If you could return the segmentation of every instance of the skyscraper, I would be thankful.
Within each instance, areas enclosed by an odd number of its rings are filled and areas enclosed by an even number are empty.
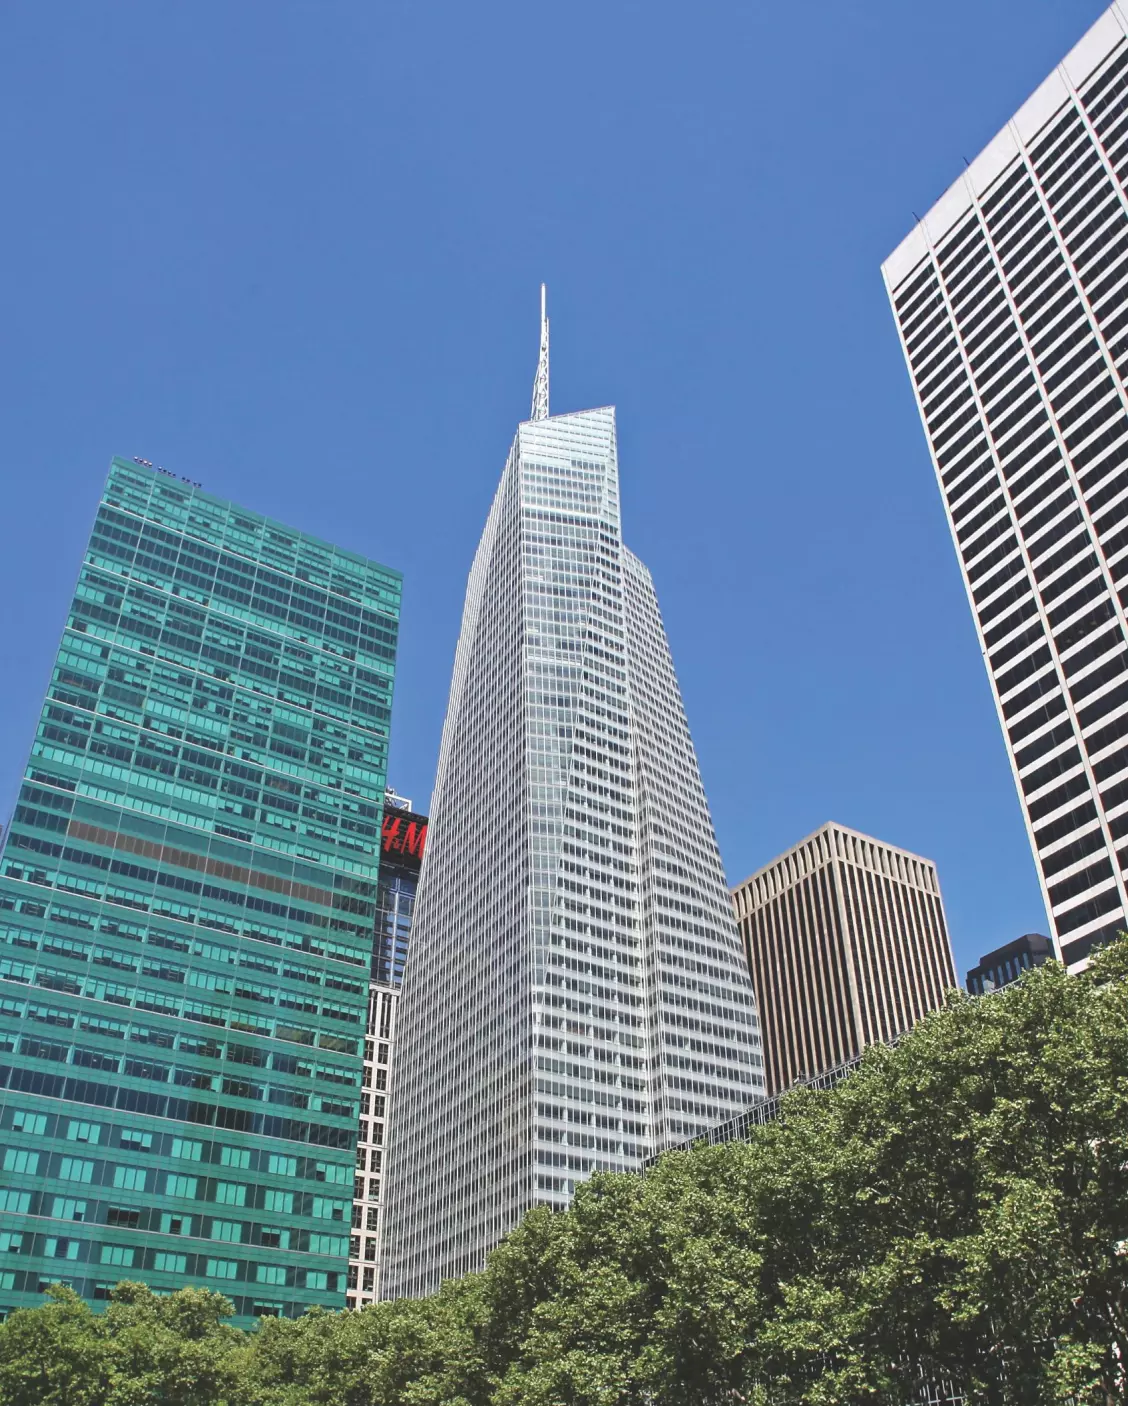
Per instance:
[[[343,1303],[391,695],[401,586],[400,574],[217,499],[141,461],[113,460],[0,865],[0,1309],[36,1303],[45,1284],[62,1279],[96,1302],[121,1278],[141,1279],[160,1291],[205,1284],[232,1297],[239,1321]]]
[[[388,1177],[382,1296],[420,1294],[483,1263],[484,1256],[535,1202],[563,1208],[578,1182],[597,1169],[635,1169],[652,1151],[723,1120],[763,1092],[757,1015],[650,573],[621,543],[615,415],[611,407],[549,417],[548,328],[542,306],[541,348],[530,420],[519,426],[472,566],[456,657],[400,1009]]]
[[[378,1293],[384,1208],[383,1169],[395,1061],[396,1017],[416,892],[428,827],[427,817],[413,812],[410,801],[389,790],[385,800],[368,1015],[365,1044],[348,1273],[346,1306],[354,1309],[375,1301]]]
[[[1126,925],[1128,854],[1128,485],[1128,312],[1125,308],[1128,242],[1128,15],[1114,4],[885,262],[884,274],[985,657],[1058,952],[1070,966],[1084,961],[1093,945]]]
[[[737,886],[733,899],[753,981],[763,1032],[767,1090],[771,1096],[857,1057],[868,1045],[893,1039],[943,1003],[945,992],[957,985],[936,869],[929,860],[830,822]]]

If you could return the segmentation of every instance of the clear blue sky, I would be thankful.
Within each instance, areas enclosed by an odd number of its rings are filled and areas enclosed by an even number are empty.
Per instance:
[[[12,803],[109,456],[138,454],[202,482],[208,490],[396,566],[407,576],[390,779],[421,804],[431,786],[467,569],[517,420],[526,415],[536,351],[538,282],[549,283],[555,410],[618,405],[626,539],[654,571],[729,876],[740,879],[831,817],[936,860],[961,971],[988,947],[1046,923],[1005,753],[878,267],[883,259],[1101,11],[1097,0],[953,0],[943,7],[879,0],[787,5],[732,0],[461,4],[390,0],[74,4],[9,0],[0,16],[0,120],[5,216],[0,237],[0,415],[4,460],[0,526],[0,802]]]

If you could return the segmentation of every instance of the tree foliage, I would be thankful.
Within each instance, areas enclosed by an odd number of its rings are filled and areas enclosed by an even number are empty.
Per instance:
[[[266,1320],[250,1335],[224,1325],[232,1307],[222,1296],[194,1288],[163,1298],[134,1283],[119,1285],[105,1313],[96,1315],[69,1290],[55,1287],[43,1307],[16,1312],[0,1328],[0,1401],[7,1406],[536,1406],[675,1406],[861,1403],[906,1406],[926,1383],[951,1382],[971,1400],[993,1403],[1124,1402],[1128,1334],[1128,938],[1106,951],[1081,978],[1048,963],[1005,992],[977,1001],[958,994],[891,1049],[871,1049],[858,1072],[829,1092],[797,1091],[786,1098],[780,1118],[741,1143],[668,1154],[646,1176],[596,1176],[581,1189],[565,1215],[536,1208],[493,1254],[484,1272],[450,1284],[426,1300],[379,1304],[356,1313],[312,1312],[297,1320]]]

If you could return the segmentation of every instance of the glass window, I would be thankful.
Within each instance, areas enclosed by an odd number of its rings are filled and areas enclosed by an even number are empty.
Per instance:
[[[13,1130],[35,1135],[42,1135],[46,1128],[46,1116],[42,1114],[36,1114],[17,1109],[13,1114],[12,1124]]]
[[[60,1179],[76,1181],[87,1183],[92,1181],[94,1169],[94,1162],[73,1158],[62,1158],[60,1164],[58,1175]]]
[[[87,1214],[87,1201],[70,1198],[54,1197],[52,1203],[51,1215],[53,1218],[77,1221],[85,1221]]]
[[[35,1175],[38,1171],[40,1155],[36,1152],[11,1148],[4,1152],[3,1167],[4,1171],[31,1175]]]
[[[46,1240],[43,1253],[48,1257],[59,1257],[72,1260],[78,1259],[82,1241],[52,1237]]]
[[[96,1144],[100,1142],[102,1126],[97,1124],[72,1120],[68,1124],[66,1136],[68,1140]]]

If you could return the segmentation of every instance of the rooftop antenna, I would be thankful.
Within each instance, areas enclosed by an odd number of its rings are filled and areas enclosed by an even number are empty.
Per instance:
[[[543,282],[541,286],[540,335],[539,355],[533,391],[530,419],[536,421],[549,418],[549,324],[546,313],[546,288]]]

